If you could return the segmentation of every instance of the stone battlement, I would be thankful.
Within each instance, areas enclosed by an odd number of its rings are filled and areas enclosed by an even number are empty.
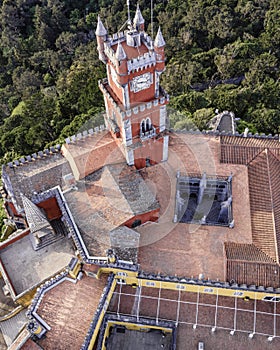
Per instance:
[[[24,157],[24,156],[19,159],[20,160],[15,160],[6,164],[11,168],[13,168],[18,167],[27,163],[30,163],[39,159],[45,158],[54,154],[60,153],[61,147],[59,144],[54,147],[52,146],[48,149],[46,149],[37,153],[33,153],[32,155],[28,155]]]
[[[107,129],[106,128],[104,125],[100,125],[98,128],[98,126],[93,129],[93,128],[84,131],[75,135],[70,136],[65,139],[66,144],[69,144],[74,143],[78,141],[80,141],[88,137],[94,136],[103,131]]]

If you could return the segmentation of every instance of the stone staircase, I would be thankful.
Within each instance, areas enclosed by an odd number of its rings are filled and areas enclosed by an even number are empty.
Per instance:
[[[61,220],[54,220],[50,222],[50,223],[52,227],[55,232],[55,235],[52,230],[46,235],[42,237],[41,237],[39,245],[36,241],[32,233],[29,234],[30,239],[34,250],[39,250],[62,239],[66,236],[67,233],[66,228],[64,224]]]

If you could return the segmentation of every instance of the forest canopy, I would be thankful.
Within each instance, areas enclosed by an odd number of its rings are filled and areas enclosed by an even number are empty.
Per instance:
[[[1,30],[0,53],[0,162],[5,162],[44,148],[47,144],[62,142],[89,120],[93,126],[102,123],[103,98],[98,88],[98,80],[106,76],[105,67],[99,60],[96,47],[95,30],[99,13],[110,34],[116,32],[127,19],[126,0],[0,0],[0,26]],[[231,110],[241,121],[238,126],[242,132],[247,125],[252,132],[279,133],[280,117],[279,105],[280,97],[279,63],[280,55],[280,13],[279,0],[153,0],[154,32],[160,24],[166,43],[166,71],[162,77],[162,84],[171,96],[170,109],[177,112],[170,113],[171,125],[176,128],[185,127],[191,120],[198,128],[203,129],[216,110]],[[139,0],[139,4],[146,22],[147,31],[151,34],[151,1]],[[136,7],[136,1],[131,1],[131,13],[133,17]]]

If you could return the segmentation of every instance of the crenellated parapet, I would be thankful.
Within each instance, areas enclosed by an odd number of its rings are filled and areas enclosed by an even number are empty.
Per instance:
[[[49,149],[45,149],[42,151],[40,151],[31,155],[24,156],[19,159],[20,160],[15,160],[7,164],[9,168],[14,168],[19,167],[38,160],[51,156],[60,152],[61,148],[61,145],[59,144],[54,147],[52,145]]]
[[[87,138],[92,137],[93,137],[106,130],[106,127],[103,125],[101,125],[94,128],[90,128],[90,129],[71,136],[66,138],[65,140],[66,144],[69,144],[84,140],[86,141]]]
[[[55,287],[61,283],[65,281],[69,281],[76,284],[76,280],[72,279],[73,278],[68,277],[69,271],[69,265],[67,268],[38,287],[35,295],[30,306],[29,307],[27,313],[26,311],[26,316],[28,320],[27,328],[31,335],[36,337],[40,339],[44,336],[47,331],[52,328],[38,315],[37,311],[44,296],[49,290]]]
[[[159,274],[154,274],[142,271],[140,271],[137,278],[146,282],[140,284],[143,286],[154,287],[159,288],[161,283],[167,282],[172,284],[167,284],[166,287],[172,287],[171,289],[186,291],[191,291],[204,293],[216,295],[218,289],[220,295],[241,297],[241,298],[245,297],[248,292],[252,297],[252,299],[262,299],[265,294],[271,295],[275,294],[280,295],[280,288],[267,287],[261,286],[243,284],[239,284],[234,281],[225,281],[206,279],[202,276],[194,277],[195,276],[187,277],[183,277]],[[253,293],[260,293],[259,297]]]
[[[160,93],[159,97],[147,102],[138,104],[134,107],[130,108],[124,108],[124,106],[120,105],[117,104],[111,95],[109,91],[108,80],[104,79],[99,81],[99,87],[100,89],[106,97],[112,104],[118,113],[121,115],[122,119],[124,119],[133,115],[136,115],[141,113],[145,111],[146,110],[151,110],[152,108],[167,104],[169,102],[170,98],[169,94],[161,87],[160,89]]]
[[[105,288],[104,289],[98,306],[96,310],[83,344],[81,348],[81,350],[86,350],[90,348],[94,343],[97,337],[101,324],[102,321],[106,313],[108,307],[116,285],[115,277],[114,274],[110,274]]]

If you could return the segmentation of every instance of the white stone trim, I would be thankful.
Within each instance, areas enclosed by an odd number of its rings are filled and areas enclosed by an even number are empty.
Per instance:
[[[126,156],[127,164],[130,165],[134,165],[134,154],[133,150],[126,150]]]
[[[166,118],[167,114],[166,109],[166,105],[160,107],[160,120],[159,131],[161,132],[165,130],[166,128]]]
[[[168,157],[168,147],[169,139],[169,135],[165,135],[163,139],[164,139],[163,142],[163,154],[162,161],[167,161]]]
[[[128,84],[126,84],[126,85],[122,87],[122,91],[123,99],[124,107],[127,109],[131,108],[130,107],[130,101],[128,88]]]
[[[131,121],[130,119],[126,119],[125,121],[124,119],[123,126],[124,137],[123,140],[124,144],[128,146],[132,144],[132,134]]]

